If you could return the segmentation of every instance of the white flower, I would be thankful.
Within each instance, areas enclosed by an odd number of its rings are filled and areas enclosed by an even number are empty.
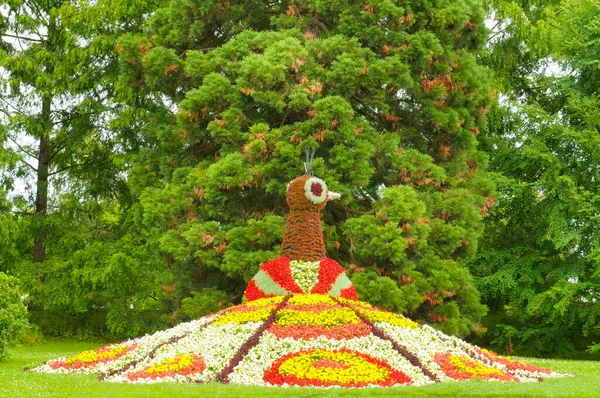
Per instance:
[[[311,289],[315,286],[318,281],[319,277],[318,272],[320,263],[318,262],[292,260],[290,263],[290,267],[293,279],[295,280],[298,285],[302,288],[305,293],[310,293]]]
[[[324,181],[316,177],[310,177],[306,182],[304,187],[305,193],[306,198],[311,202],[316,205],[323,203],[327,198],[327,186]]]

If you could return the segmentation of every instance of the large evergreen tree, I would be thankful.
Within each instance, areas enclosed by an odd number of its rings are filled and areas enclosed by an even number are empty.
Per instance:
[[[139,131],[144,144],[129,175],[130,188],[139,201],[133,208],[130,229],[161,253],[170,280],[162,280],[162,291],[184,317],[191,307],[211,302],[216,297],[238,302],[247,282],[263,262],[278,255],[287,210],[284,203],[285,184],[302,172],[305,149],[316,148],[315,173],[343,198],[327,208],[323,217],[328,255],[348,266],[362,299],[440,327],[448,332],[465,334],[484,312],[467,270],[456,262],[475,253],[483,217],[493,203],[485,155],[477,149],[477,139],[493,96],[485,71],[475,60],[487,37],[483,11],[478,2],[456,1],[284,1],[280,2],[179,0],[167,3],[149,18],[144,34],[123,36],[116,47],[122,59],[120,99],[129,105],[129,111],[148,122]]]

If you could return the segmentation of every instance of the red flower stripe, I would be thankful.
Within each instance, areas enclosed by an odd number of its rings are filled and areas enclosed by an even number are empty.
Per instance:
[[[336,280],[338,276],[344,272],[344,269],[338,263],[333,260],[328,258],[325,258],[320,261],[318,273],[318,281],[316,285],[312,288],[310,293],[317,294],[328,294]]]
[[[315,339],[322,336],[334,340],[345,340],[369,335],[371,331],[370,327],[363,323],[353,323],[355,324],[337,325],[330,328],[320,325],[299,325],[281,326],[274,323],[267,331],[273,334],[279,339],[290,338],[297,340],[302,340]]]
[[[349,287],[341,290],[340,293],[340,297],[341,297],[354,300],[358,300],[358,294],[354,286],[355,285],[353,285]]]
[[[341,305],[318,304],[308,305],[292,304],[288,304],[285,308],[285,310],[292,310],[306,312],[312,312],[319,313],[326,310],[340,309],[345,308]]]
[[[474,347],[477,352],[482,355],[489,360],[493,362],[499,363],[504,365],[510,370],[522,370],[532,372],[537,372],[547,374],[553,373],[551,369],[541,368],[535,366],[531,364],[516,360],[512,360],[508,358],[500,356],[492,351],[482,350],[476,347]]]
[[[71,370],[75,370],[92,367],[102,363],[112,362],[122,357],[137,348],[137,343],[133,343],[122,351],[115,354],[116,355],[103,357],[98,355],[120,347],[120,345],[111,345],[102,347],[93,351],[85,351],[91,353],[90,356],[94,355],[97,356],[97,360],[87,361],[74,360],[71,364],[67,363],[71,357],[70,357],[65,361],[56,361],[49,363],[50,368],[55,369],[59,369],[59,368]],[[77,357],[85,353],[81,353],[73,357]]]
[[[236,306],[218,312],[217,314],[222,315],[223,315],[236,312],[252,312],[263,309],[270,308],[274,308],[276,304],[269,304],[262,306],[247,306],[243,304]]]
[[[293,278],[290,266],[290,260],[286,257],[281,257],[269,261],[260,268],[264,272],[271,277],[272,280],[290,293],[304,293],[303,291]]]

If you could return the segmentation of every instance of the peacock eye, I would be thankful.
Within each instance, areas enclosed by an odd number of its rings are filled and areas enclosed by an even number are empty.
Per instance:
[[[306,182],[304,187],[305,191],[305,195],[308,200],[314,204],[318,205],[322,203],[326,200],[327,196],[327,187],[324,181],[320,179],[315,177],[310,177]]]

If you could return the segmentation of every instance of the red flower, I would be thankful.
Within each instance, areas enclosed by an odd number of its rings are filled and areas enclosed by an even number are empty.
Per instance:
[[[328,294],[339,275],[344,274],[344,269],[338,263],[333,260],[328,258],[325,258],[320,261],[318,273],[318,281],[316,285],[312,288],[310,293],[317,294]]]
[[[68,358],[64,361],[55,361],[48,363],[51,369],[57,369],[61,368],[70,370],[74,370],[93,367],[101,363],[105,363],[114,361],[122,357],[137,348],[137,343],[134,343],[127,347],[116,345],[110,345],[102,347],[93,351],[86,351],[74,356]],[[118,349],[118,351],[113,354],[107,356],[101,354],[113,351],[113,350]],[[79,359],[82,355],[86,355],[88,360]],[[70,361],[73,363],[68,363]]]
[[[287,338],[292,338],[298,340],[305,339],[314,339],[322,336],[334,340],[345,340],[369,335],[371,332],[371,328],[362,322],[358,323],[343,325],[336,325],[331,328],[321,325],[298,325],[280,326],[276,324],[271,325],[268,331],[280,339]]]
[[[349,287],[341,290],[340,293],[340,297],[341,297],[354,300],[358,300],[358,294],[354,286],[353,285]]]
[[[552,373],[552,369],[539,368],[534,365],[520,361],[516,360],[512,360],[508,358],[500,356],[492,351],[484,350],[474,347],[477,352],[482,355],[489,360],[493,362],[499,363],[504,365],[510,370],[522,370],[532,372],[536,372],[548,374]]]
[[[267,295],[265,295],[263,291],[257,287],[257,286],[254,280],[251,280],[248,284],[245,292],[244,295],[248,301],[251,301],[263,298],[275,296],[273,294]]]
[[[509,373],[496,368],[493,368],[473,361],[465,357],[459,357],[462,366],[459,367],[452,361],[457,359],[456,357],[448,353],[439,353],[434,356],[435,362],[439,365],[440,369],[449,377],[455,380],[487,380],[494,379],[502,381],[519,381],[518,379]],[[481,369],[486,370],[481,373]]]
[[[333,305],[322,303],[317,304],[308,305],[304,304],[289,304],[283,309],[288,310],[301,311],[319,313],[326,310],[340,309],[347,308],[339,304]]]
[[[168,377],[174,377],[178,375],[186,376],[201,373],[206,369],[206,365],[202,357],[193,354],[189,357],[192,357],[192,363],[182,369],[177,370],[153,371],[148,371],[153,367],[157,365],[146,366],[143,370],[136,372],[127,374],[127,378],[133,381],[140,379],[152,379]],[[177,365],[182,360],[183,356],[188,356],[185,354],[179,356],[179,358],[176,357],[175,361],[172,361],[172,365]]]

